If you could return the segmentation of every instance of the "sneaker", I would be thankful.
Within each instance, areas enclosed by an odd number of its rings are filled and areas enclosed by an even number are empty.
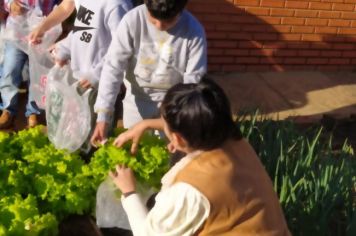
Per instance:
[[[36,126],[37,124],[38,126],[38,119],[36,114],[31,114],[28,118],[27,122],[28,120],[27,126],[28,124],[28,128],[32,128]]]
[[[0,117],[0,129],[4,129],[8,128],[12,126],[14,122],[14,115],[11,115],[11,113],[9,111],[5,110],[4,109]]]

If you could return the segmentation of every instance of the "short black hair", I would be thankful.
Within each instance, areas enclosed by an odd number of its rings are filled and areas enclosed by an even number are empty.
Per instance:
[[[168,127],[171,131],[179,133],[188,143],[191,148],[202,150],[210,150],[221,146],[228,138],[241,139],[242,135],[238,127],[235,123],[233,119],[229,101],[222,88],[210,79],[205,76],[199,84],[177,84],[168,90],[164,98],[160,109],[162,117],[167,123]]]
[[[167,20],[171,19],[181,13],[186,5],[188,0],[144,0],[145,5],[146,5],[148,10],[153,17],[159,20]]]

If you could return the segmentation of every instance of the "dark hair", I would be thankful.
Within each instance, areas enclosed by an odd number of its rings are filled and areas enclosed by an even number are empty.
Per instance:
[[[171,19],[176,16],[181,12],[182,12],[188,0],[143,0],[146,5],[148,10],[153,17],[159,20],[167,20]]]
[[[223,90],[213,81],[205,77],[199,84],[177,84],[167,91],[161,106],[161,115],[167,123],[170,130],[179,133],[188,143],[191,148],[202,150],[210,150],[218,147],[230,138],[238,139],[242,138],[241,132],[233,120],[229,101]]]

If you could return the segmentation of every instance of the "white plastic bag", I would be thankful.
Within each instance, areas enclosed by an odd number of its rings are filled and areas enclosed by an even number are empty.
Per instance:
[[[29,47],[34,47],[39,54],[44,53],[55,41],[62,33],[62,28],[60,24],[53,27],[45,33],[42,39],[42,43],[37,45],[30,45],[28,37],[32,30],[36,28],[45,17],[44,17],[39,9],[30,10],[23,15],[15,16],[8,18],[4,35],[4,40],[10,41],[17,47],[23,51],[28,54]]]
[[[121,200],[121,192],[117,188],[110,177],[109,177],[99,185],[96,196],[96,209],[95,216],[97,225],[101,228],[109,228],[116,227],[129,230],[131,229],[126,212],[123,208]],[[146,202],[154,192],[152,188],[151,188],[138,182],[136,184],[136,190],[140,195],[143,201]]]
[[[48,80],[46,88],[46,98],[45,96],[47,129],[49,140],[59,149],[66,149],[70,152],[78,150],[87,139],[91,129],[91,121],[92,119],[88,100],[91,92],[91,89],[86,90],[81,96],[78,92],[78,82],[73,83],[72,71],[70,70],[69,66],[60,67],[56,65],[50,71],[48,75]]]

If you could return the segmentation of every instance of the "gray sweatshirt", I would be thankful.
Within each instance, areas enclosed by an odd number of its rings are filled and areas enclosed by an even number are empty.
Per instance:
[[[97,86],[99,81],[105,55],[112,39],[112,35],[115,31],[122,18],[132,7],[131,0],[75,0],[75,2],[77,13],[73,29],[66,38],[56,44],[56,56],[58,59],[65,60],[70,59],[73,72],[73,76],[77,79],[86,79],[90,81],[93,86]]]
[[[132,93],[136,99],[140,99],[157,102],[160,102],[169,88],[178,83],[197,83],[205,73],[207,68],[206,41],[204,29],[194,16],[191,15],[188,11],[184,10],[175,25],[167,31],[160,31],[147,19],[148,11],[145,4],[133,9],[124,16],[115,33],[107,54],[101,76],[97,100],[94,108],[98,115],[98,121],[108,121],[111,113],[113,112],[116,98],[124,78],[127,91]]]

